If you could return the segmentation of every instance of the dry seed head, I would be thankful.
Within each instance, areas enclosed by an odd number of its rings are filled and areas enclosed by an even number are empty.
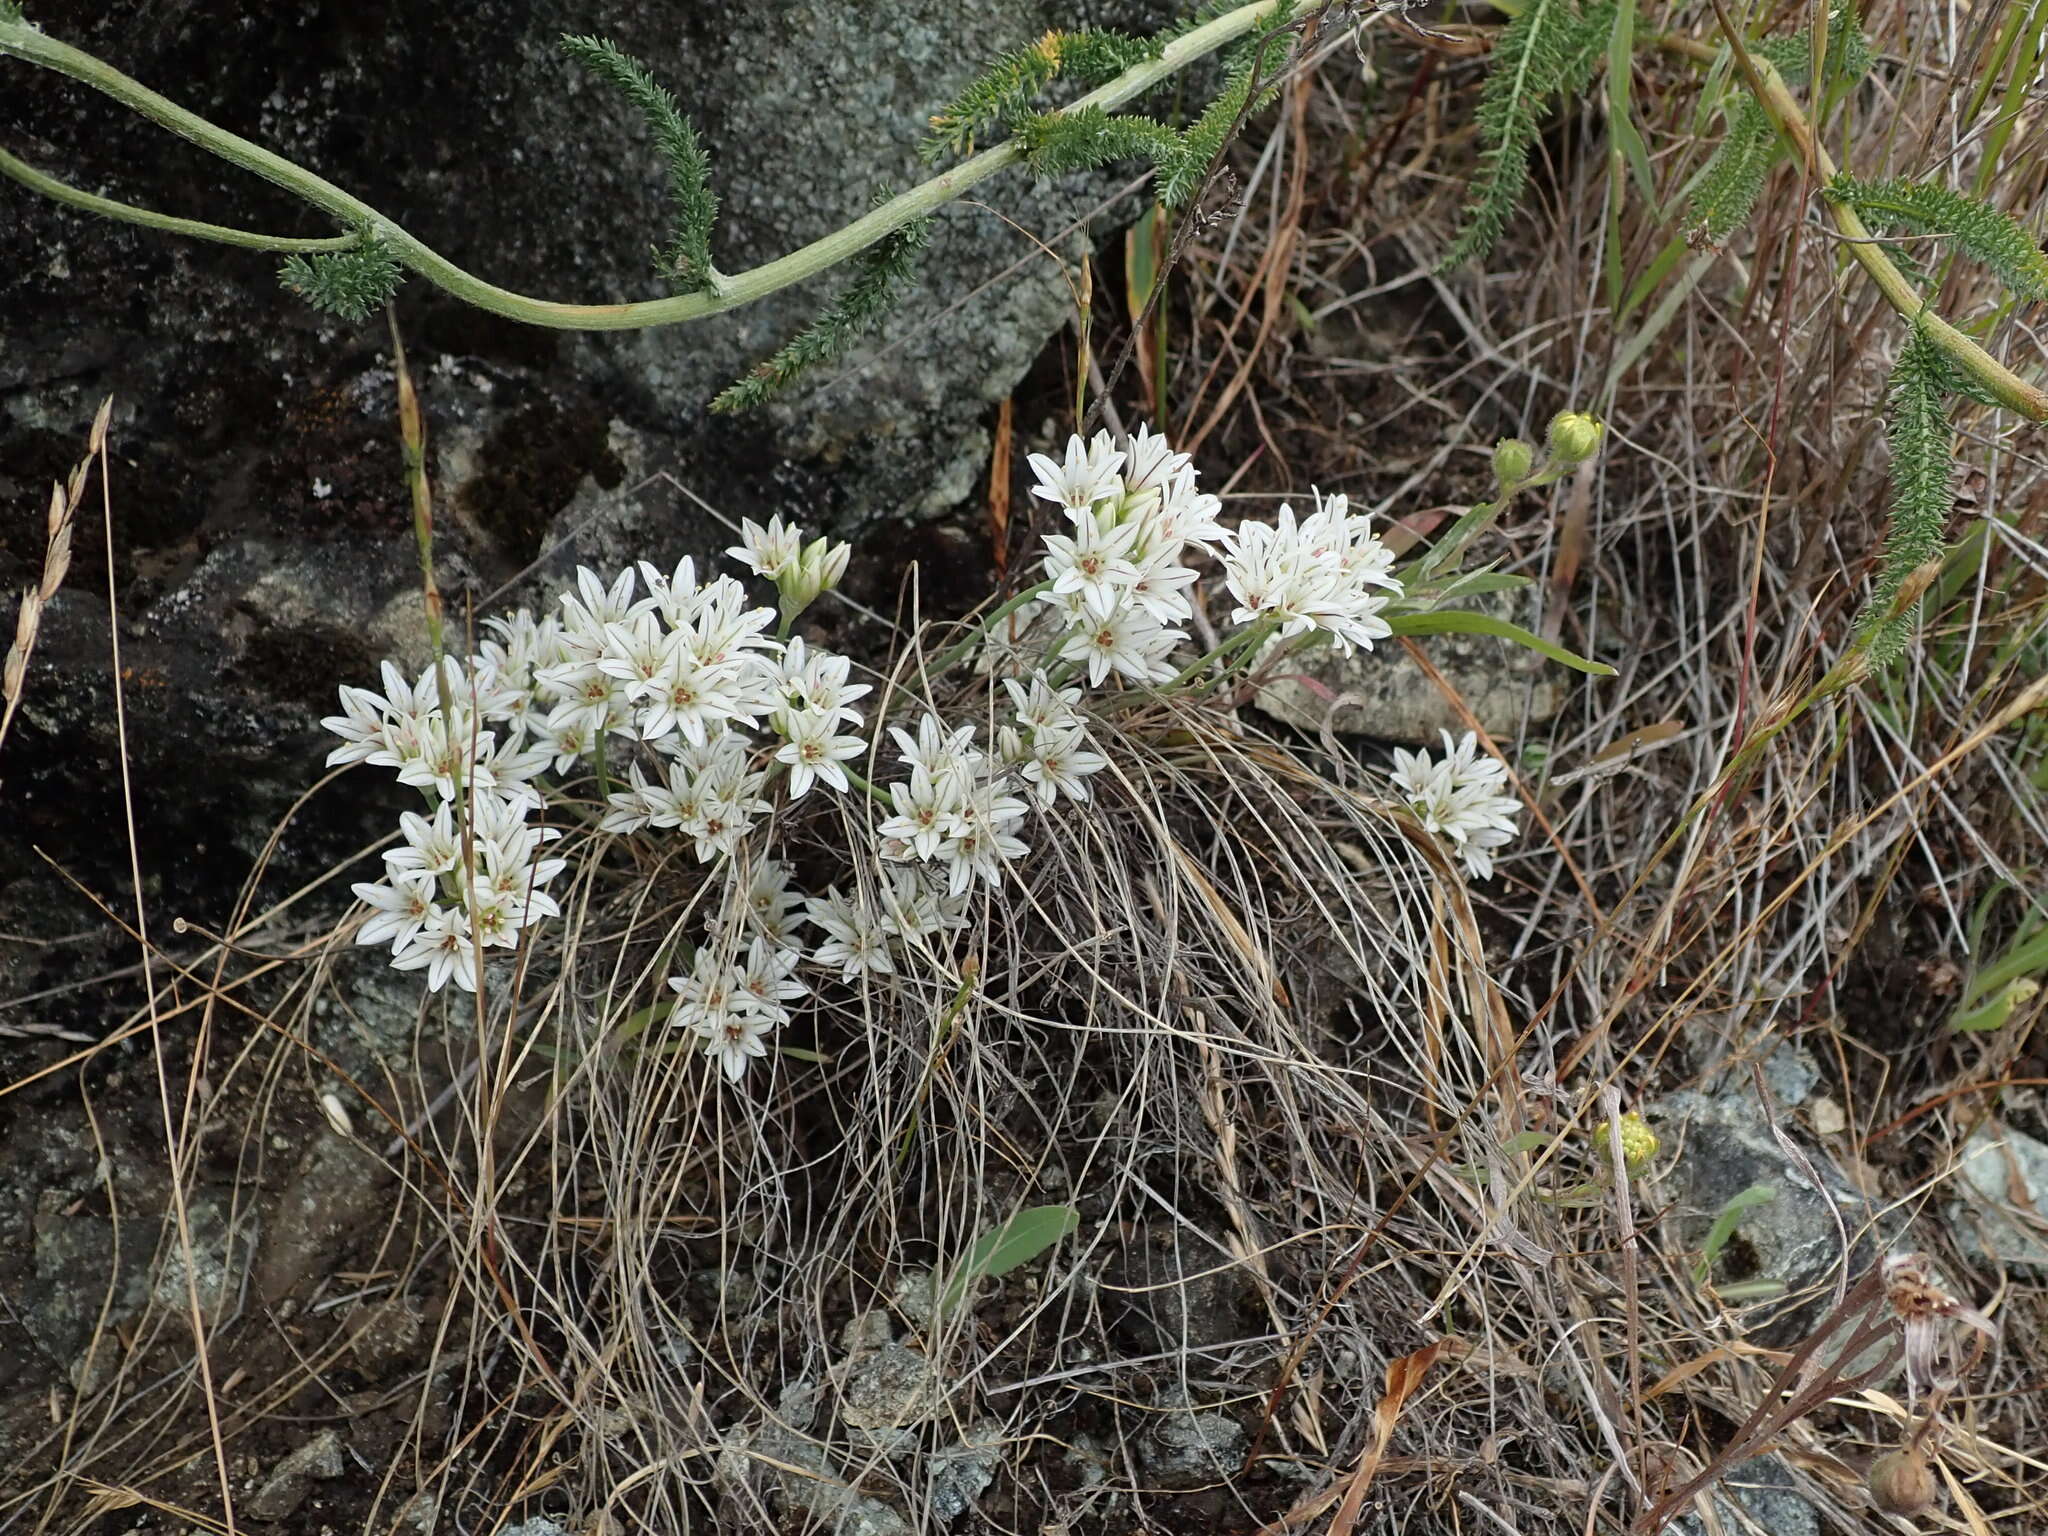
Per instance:
[[[1873,1501],[1879,1510],[1891,1515],[1912,1516],[1924,1512],[1934,1504],[1939,1489],[1928,1459],[1917,1450],[1910,1447],[1882,1454],[1873,1461],[1867,1474],[1866,1482]]]
[[[23,591],[18,615],[16,636],[6,655],[4,672],[0,672],[0,697],[11,703],[20,699],[28,659],[38,627],[42,601],[38,592],[31,588]]]
[[[113,397],[110,393],[102,402],[96,413],[89,438],[89,448],[94,455],[104,451],[113,402]]]

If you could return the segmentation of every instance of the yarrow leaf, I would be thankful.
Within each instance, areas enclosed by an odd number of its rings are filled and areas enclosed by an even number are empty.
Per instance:
[[[1021,118],[1054,78],[1064,77],[1098,85],[1159,54],[1161,45],[1156,40],[1141,39],[1111,29],[1084,29],[1071,32],[1048,31],[1036,43],[1004,54],[929,120],[932,131],[919,150],[928,161],[971,152],[978,136],[997,125]]]
[[[1690,202],[1696,236],[1718,246],[1747,221],[1764,187],[1767,176],[1779,148],[1776,134],[1762,106],[1745,89],[1730,110],[1725,135],[1704,168],[1692,191]]]
[[[2032,301],[2048,300],[2048,257],[2023,225],[2001,210],[1938,184],[1899,179],[1864,181],[1844,173],[1836,177],[1824,191],[1831,200],[1852,206],[1873,229],[1944,237],[1998,276],[2017,297]]]
[[[1937,345],[1916,325],[1901,351],[1890,379],[1888,438],[1892,459],[1890,517],[1866,623],[1870,637],[1868,656],[1874,667],[1893,660],[1903,647],[1914,614],[1894,612],[1900,592],[1914,572],[1943,553],[1947,522],[1954,505],[1953,429],[1946,401],[1953,370]]]
[[[341,250],[289,255],[279,270],[280,283],[315,308],[358,324],[391,300],[404,278],[403,268],[382,239],[366,234],[359,244]]]
[[[811,325],[771,357],[721,392],[710,404],[713,412],[732,413],[753,409],[778,394],[811,369],[841,357],[895,307],[915,275],[930,238],[931,219],[921,217],[891,232],[854,260],[855,276]]]
[[[1695,239],[1718,246],[1749,219],[1782,145],[1765,111],[1745,83],[1731,84],[1725,137],[1701,171],[1689,198]],[[1854,5],[1845,0],[1830,11],[1826,70],[1832,80],[1855,81],[1868,71],[1872,57]],[[1809,83],[1813,58],[1810,28],[1792,34],[1753,40],[1747,46],[1752,56],[1768,64],[1789,86],[1800,87]]]
[[[1488,254],[1501,236],[1527,181],[1529,157],[1552,97],[1582,88],[1601,55],[1602,42],[1614,23],[1615,6],[1608,0],[1580,9],[1578,0],[1532,0],[1501,32],[1482,95],[1476,126],[1484,147],[1473,180],[1473,195],[1466,207],[1466,226],[1443,261],[1445,269]]]
[[[684,293],[712,288],[715,277],[710,251],[710,237],[717,211],[717,200],[709,185],[709,163],[694,129],[671,94],[644,65],[603,37],[566,35],[559,46],[582,65],[621,92],[644,116],[667,168],[673,212],[673,228],[668,246],[655,254],[659,268]]]
[[[1146,157],[1162,168],[1175,160],[1181,153],[1181,136],[1153,119],[1139,115],[1111,115],[1098,106],[1035,114],[1018,122],[1018,138],[1025,148],[1027,163],[1043,176],[1090,169],[1118,160]]]

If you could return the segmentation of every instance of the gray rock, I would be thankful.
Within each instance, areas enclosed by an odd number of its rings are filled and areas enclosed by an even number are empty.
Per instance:
[[[992,1483],[1002,1463],[1004,1434],[1000,1423],[987,1419],[977,1422],[959,1443],[933,1452],[926,1463],[930,1510],[941,1520],[951,1522],[967,1511]]]
[[[1330,648],[1314,649],[1282,668],[1283,674],[1259,689],[1255,701],[1261,710],[1297,728],[1439,747],[1443,729],[1458,734],[1466,728],[1445,694],[1395,642],[1388,641],[1346,657]],[[1526,647],[1485,635],[1446,634],[1427,637],[1428,658],[1492,736],[1512,739],[1528,724],[1550,720],[1562,706],[1566,685],[1562,668]],[[1466,606],[1528,626],[1536,616],[1526,590],[1473,598]]]
[[[504,1529],[502,1536],[571,1536],[566,1528],[552,1518],[536,1516]]]
[[[740,1502],[754,1496],[745,1491],[758,1481],[785,1509],[814,1517],[838,1536],[910,1536],[911,1527],[896,1510],[859,1492],[835,1469],[824,1447],[809,1437],[773,1422],[727,1435],[714,1466],[715,1479]]]
[[[1855,1190],[1824,1153],[1798,1143],[1790,1115],[1779,1115],[1776,1126],[1798,1146],[1804,1159],[1795,1158],[1778,1142],[1751,1086],[1716,1094],[1678,1093],[1650,1108],[1666,1150],[1667,1178],[1675,1184],[1681,1241],[1696,1250],[1729,1200],[1755,1185],[1774,1188],[1775,1198],[1742,1212],[1735,1233],[1716,1264],[1714,1282],[1777,1281],[1784,1287],[1784,1301],[1762,1309],[1751,1330],[1762,1342],[1783,1343],[1802,1337],[1829,1305],[1838,1278],[1854,1279],[1879,1257],[1884,1248],[1866,1232],[1878,1209]]]
[[[1979,1127],[1965,1146],[1953,1189],[1964,1197],[1951,1212],[1951,1223],[1965,1252],[1984,1261],[2039,1274],[2048,1271],[2048,1145],[2010,1127],[1989,1123]]]
[[[97,401],[114,394],[114,508],[128,733],[117,743],[107,665],[112,618],[91,577],[100,557],[96,524],[82,520],[73,574],[47,614],[5,766],[10,816],[0,819],[0,928],[41,936],[108,926],[30,851],[45,848],[88,890],[124,886],[120,760],[132,765],[155,911],[223,915],[282,811],[318,776],[337,683],[370,681],[383,654],[419,655],[421,610],[384,327],[322,318],[276,285],[276,257],[185,243],[47,203],[11,183],[0,189],[0,503],[34,507],[78,457]],[[915,0],[880,8],[798,0],[678,6],[647,0],[481,0],[461,10],[402,6],[363,16],[192,0],[127,16],[76,0],[37,0],[39,26],[361,194],[468,269],[518,291],[580,300],[661,295],[647,252],[666,226],[664,171],[634,110],[560,54],[561,33],[601,31],[647,61],[699,123],[724,209],[714,254],[728,272],[780,255],[862,213],[876,185],[928,175],[914,153],[929,114],[992,58],[1056,24],[1153,25],[1180,8],[1158,0]],[[789,405],[750,421],[708,415],[708,395],[795,333],[847,277],[834,271],[755,306],[683,328],[582,338],[495,320],[414,280],[397,300],[437,473],[437,576],[454,617],[554,551],[532,580],[553,584],[575,558],[705,556],[730,541],[679,485],[735,518],[788,512],[812,526],[927,513],[972,494],[985,458],[985,408],[1012,391],[1071,307],[1057,266],[993,212],[956,207],[941,215],[920,295],[863,353]],[[0,99],[0,140],[79,186],[123,187],[140,201],[243,227],[314,233],[323,221],[261,179],[232,172],[166,132],[51,73],[12,65]],[[1071,253],[1116,174],[1039,184],[1012,172],[977,194]],[[268,873],[284,889],[362,846],[372,818],[352,784],[305,807]],[[66,947],[40,987],[104,973],[130,957],[111,929],[104,944]],[[39,570],[40,538],[0,538],[0,589],[19,590]]]
[[[1759,1531],[1765,1536],[1820,1536],[1820,1517],[1814,1506],[1799,1492],[1793,1473],[1775,1457],[1758,1457],[1733,1469],[1718,1487],[1714,1500],[1724,1536],[1737,1536],[1741,1533]],[[1703,1521],[1689,1513],[1674,1521],[1671,1528],[1685,1536],[1708,1536]]]
[[[939,1382],[933,1363],[921,1350],[891,1340],[853,1357],[844,1368],[838,1414],[845,1425],[857,1429],[896,1429],[928,1421],[939,1412]]]
[[[218,1318],[238,1288],[249,1258],[254,1226],[253,1212],[242,1212],[239,1231],[230,1231],[229,1198],[208,1190],[194,1195],[187,1201],[186,1226],[190,1241],[189,1256],[174,1224],[166,1225],[162,1257],[152,1283],[151,1298],[157,1307],[180,1319],[188,1318],[194,1293],[201,1311],[209,1319]]]
[[[248,1515],[256,1520],[281,1521],[290,1518],[304,1501],[313,1481],[338,1479],[344,1469],[343,1449],[338,1433],[330,1429],[321,1432],[280,1461],[245,1506]]]
[[[1198,1410],[1180,1386],[1164,1389],[1155,1400],[1155,1414],[1140,1443],[1139,1455],[1148,1473],[1168,1485],[1215,1482],[1236,1474],[1247,1439],[1240,1423],[1219,1412]]]

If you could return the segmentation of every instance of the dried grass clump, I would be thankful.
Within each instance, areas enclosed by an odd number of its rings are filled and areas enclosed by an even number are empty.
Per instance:
[[[826,988],[810,1043],[735,1091],[641,1011],[662,989],[661,955],[696,900],[694,872],[666,862],[624,876],[589,853],[557,961],[531,963],[521,993],[488,1006],[463,1132],[436,1157],[454,1181],[444,1220],[488,1344],[474,1353],[478,1392],[550,1406],[502,1451],[582,1516],[602,1509],[623,1529],[688,1529],[718,1513],[741,1529],[794,1529],[882,1501],[919,1530],[944,1529],[949,1466],[971,1458],[988,1474],[983,1510],[1029,1527],[1177,1497],[1160,1482],[1208,1486],[1233,1523],[1267,1520],[1355,1456],[1383,1368],[1455,1318],[1471,1349],[1489,1359],[1528,1359],[1533,1323],[1557,1302],[1500,1292],[1502,1261],[1517,1285],[1547,1291],[1550,1213],[1516,1191],[1527,1159],[1508,1149],[1523,1117],[1506,1002],[1485,974],[1478,917],[1441,854],[1390,816],[1349,768],[1306,758],[1216,707],[1147,702],[1096,736],[1111,761],[1093,806],[1034,824],[1035,852],[1005,884],[980,896],[970,925],[870,985]],[[1080,1229],[1040,1263],[938,1310],[930,1303],[975,1239],[1021,1207],[1071,1203]],[[882,877],[844,861],[874,839],[835,803],[788,846],[808,886]],[[1224,1414],[1243,1429],[1200,1474],[1162,1477],[1159,1446],[1194,1423],[1188,1412]],[[1512,1458],[1487,1479],[1570,1479],[1593,1447],[1564,1438]],[[930,1376],[878,1406],[857,1341],[879,1342],[875,1311],[887,1316],[894,1368]],[[1446,1390],[1483,1415],[1488,1396],[1541,1394],[1536,1372],[1503,1381],[1465,1375]],[[516,1137],[499,1110],[526,1088],[540,1100]]]

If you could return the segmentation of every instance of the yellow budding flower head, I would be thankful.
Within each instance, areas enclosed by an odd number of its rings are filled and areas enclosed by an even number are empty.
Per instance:
[[[1493,456],[1493,465],[1496,478],[1503,491],[1528,478],[1534,463],[1534,451],[1530,444],[1520,438],[1503,438],[1497,443]]]
[[[1660,1146],[1659,1139],[1640,1114],[1631,1111],[1621,1116],[1613,1132],[1618,1141],[1626,1170],[1633,1175],[1642,1172],[1656,1156]]]
[[[1603,424],[1594,416],[1566,410],[1555,416],[1548,427],[1547,444],[1552,455],[1560,461],[1576,464],[1589,459],[1597,452],[1604,430]]]

